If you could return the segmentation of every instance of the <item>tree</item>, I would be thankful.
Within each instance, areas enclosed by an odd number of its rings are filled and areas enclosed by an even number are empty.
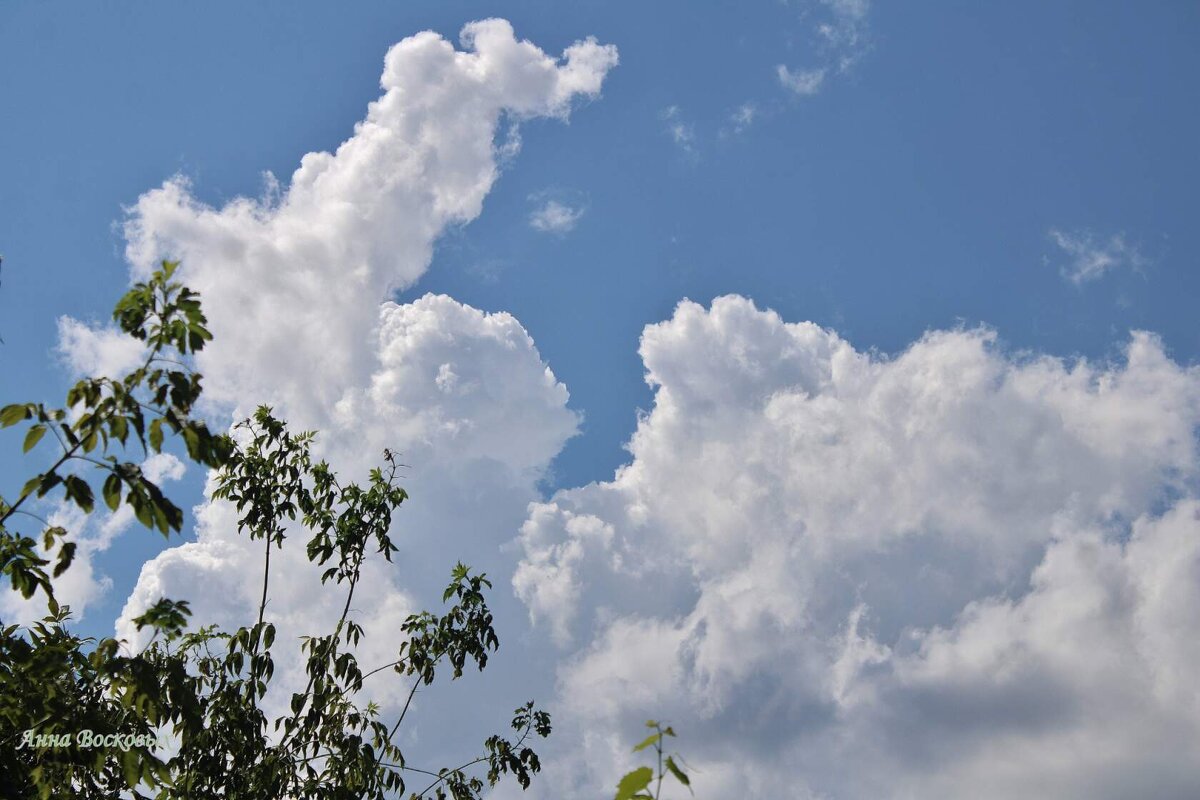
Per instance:
[[[0,622],[0,791],[4,797],[311,798],[475,798],[506,774],[526,788],[541,765],[528,741],[550,734],[550,718],[530,701],[513,712],[514,737],[489,736],[478,755],[454,767],[431,770],[410,766],[394,740],[415,692],[448,671],[456,679],[471,665],[482,670],[499,643],[484,594],[491,582],[459,563],[442,598],[449,610],[409,616],[393,663],[364,671],[353,654],[364,633],[348,612],[367,557],[392,557],[391,516],[408,496],[396,483],[398,464],[389,450],[364,485],[344,481],[310,454],[314,433],[294,433],[265,406],[239,425],[240,437],[214,434],[194,412],[203,385],[191,359],[211,338],[197,295],[173,279],[177,264],[166,262],[148,281],[135,285],[116,306],[114,318],[122,330],[146,343],[144,363],[126,376],[85,378],[69,389],[64,409],[24,402],[0,409],[0,426],[26,425],[24,452],[56,442],[50,467],[31,478],[12,502],[0,498],[0,571],[23,597],[44,596],[49,614],[27,628]],[[188,630],[188,602],[163,598],[134,621],[154,632],[147,647],[131,655],[112,637],[93,642],[70,632],[70,609],[56,600],[53,583],[71,566],[76,547],[68,530],[46,523],[33,509],[37,500],[55,496],[92,515],[97,492],[111,511],[127,503],[142,524],[165,535],[181,530],[184,514],[129,456],[162,452],[169,434],[180,439],[190,460],[218,471],[215,496],[237,506],[240,532],[263,543],[262,598],[251,621],[232,632],[209,626]],[[307,535],[306,557],[324,568],[322,583],[345,597],[334,630],[303,639],[298,655],[306,665],[307,686],[289,697],[288,712],[269,720],[264,710],[279,646],[267,610],[273,552],[300,529]],[[376,705],[357,703],[365,681],[382,672],[412,683],[405,706],[389,725]],[[41,528],[40,541],[21,531],[32,523]],[[170,736],[171,748],[158,748],[159,735]]]

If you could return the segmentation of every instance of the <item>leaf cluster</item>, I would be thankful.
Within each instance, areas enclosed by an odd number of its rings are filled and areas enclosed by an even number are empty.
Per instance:
[[[28,628],[0,627],[0,797],[160,798],[371,798],[400,797],[475,800],[507,774],[525,788],[541,766],[529,740],[550,735],[550,717],[530,702],[514,711],[514,737],[489,736],[477,756],[437,771],[410,766],[395,739],[418,689],[445,673],[456,680],[470,663],[482,671],[499,643],[485,595],[492,583],[459,562],[443,595],[446,612],[413,614],[404,623],[395,661],[364,672],[354,654],[364,634],[349,612],[369,554],[390,561],[397,550],[390,537],[394,512],[408,497],[397,481],[400,465],[391,450],[363,485],[342,482],[327,463],[312,457],[313,432],[294,433],[265,406],[234,428],[234,436],[214,435],[194,414],[203,386],[189,359],[211,339],[197,295],[174,280],[177,264],[166,262],[146,282],[135,285],[118,303],[113,316],[122,329],[147,345],[142,365],[121,378],[85,378],[70,389],[64,409],[28,402],[0,408],[0,426],[29,423],[23,446],[27,453],[51,434],[60,451],[50,467],[34,476],[12,503],[0,498],[0,568],[24,598],[43,592],[50,614]],[[55,600],[53,583],[71,564],[75,546],[65,528],[42,523],[41,543],[16,529],[17,518],[41,521],[27,506],[56,492],[87,515],[94,512],[97,489],[110,511],[126,503],[143,524],[166,535],[182,528],[183,514],[125,453],[139,444],[142,454],[162,452],[168,432],[180,438],[191,461],[216,469],[214,497],[237,508],[239,532],[263,544],[262,589],[255,619],[231,632],[208,625],[190,631],[188,601],[161,598],[133,621],[153,633],[147,645],[135,654],[118,639],[82,639],[69,632],[70,609]],[[321,568],[322,589],[341,597],[341,613],[331,631],[299,640],[307,685],[291,695],[285,713],[270,720],[264,710],[275,674],[277,634],[269,614],[271,555],[302,531],[308,560]],[[104,735],[169,737],[170,748],[14,747],[25,731],[71,734],[85,729]],[[389,672],[412,685],[396,720],[385,721],[377,704],[357,700],[366,680]]]
[[[656,755],[657,771],[651,766],[643,766],[630,771],[619,781],[614,800],[660,800],[663,781],[669,775],[691,791],[690,778],[679,765],[682,760],[677,754],[666,754],[664,747],[665,737],[676,737],[673,727],[663,725],[655,720],[648,720],[645,725],[654,731],[633,748],[633,752],[640,752],[653,747]],[[655,784],[653,793],[649,790],[653,782]]]
[[[28,501],[60,493],[63,500],[89,515],[95,508],[96,486],[110,511],[127,503],[140,523],[165,535],[181,529],[184,514],[141,469],[140,461],[128,460],[129,445],[140,445],[142,455],[162,452],[167,431],[183,439],[189,458],[208,467],[219,467],[233,449],[229,437],[215,434],[192,413],[202,390],[201,378],[186,361],[211,339],[196,294],[172,279],[178,264],[166,261],[146,282],[136,284],[119,302],[113,315],[123,331],[147,344],[142,365],[120,378],[83,378],[68,390],[65,407],[53,408],[33,401],[0,407],[0,428],[28,423],[22,446],[26,454],[44,441],[48,432],[59,448],[51,466],[28,480],[13,501],[0,497],[0,573],[7,577],[12,588],[28,598],[41,591],[53,610],[57,605],[51,583],[71,565],[77,546],[62,527],[50,525],[24,507]],[[17,529],[17,517],[42,522],[41,551],[36,539]]]

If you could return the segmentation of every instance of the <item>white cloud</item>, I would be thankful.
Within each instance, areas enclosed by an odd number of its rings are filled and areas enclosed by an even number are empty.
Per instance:
[[[683,120],[682,113],[678,105],[672,105],[660,111],[660,118],[666,123],[666,130],[671,139],[686,155],[694,156],[696,152],[695,145],[696,136],[693,126]]]
[[[817,25],[816,30],[824,43],[823,50],[829,60],[830,67],[840,73],[844,73],[854,66],[868,48],[867,33],[867,19],[870,7],[868,0],[821,0],[821,4],[828,12],[826,19]]]
[[[210,399],[228,403],[286,400],[292,410],[329,408],[372,367],[371,332],[378,320],[368,310],[397,289],[411,286],[429,266],[434,240],[448,227],[475,219],[498,173],[496,135],[503,121],[545,116],[567,119],[574,99],[598,95],[605,73],[617,63],[616,49],[588,39],[568,47],[557,61],[527,41],[518,41],[506,20],[469,23],[462,31],[463,51],[430,31],[404,39],[387,53],[380,83],[385,93],[371,104],[353,136],[332,152],[308,153],[277,202],[239,198],[216,210],[192,197],[186,180],[177,178],[141,196],[129,212],[127,256],[140,275],[165,256],[182,261],[181,278],[202,293],[216,340],[200,359]]]
[[[431,294],[404,305],[382,301],[423,274],[438,234],[477,215],[516,134],[495,143],[505,119],[567,115],[573,95],[595,96],[616,51],[584,41],[556,62],[494,20],[467,26],[461,52],[430,32],[404,40],[387,54],[382,97],[336,154],[310,154],[278,197],[207,208],[178,179],[142,196],[128,218],[129,257],[140,273],[164,255],[184,259],[183,279],[202,291],[217,339],[201,361],[210,395],[224,405],[272,402],[299,426],[320,429],[320,453],[351,479],[360,479],[385,445],[404,452],[411,498],[397,518],[397,564],[369,567],[354,612],[367,631],[366,667],[390,660],[399,619],[432,596],[449,563],[460,557],[498,577],[510,575],[521,604],[500,590],[492,594],[501,636],[522,643],[489,666],[486,702],[542,697],[553,665],[540,635],[557,642],[559,708],[548,782],[534,783],[535,796],[570,796],[570,789],[610,788],[642,718],[652,714],[675,722],[704,794],[753,797],[980,796],[1181,796],[1198,781],[1196,646],[1199,631],[1196,425],[1200,417],[1200,371],[1172,364],[1153,335],[1134,333],[1121,365],[1004,354],[988,330],[932,332],[893,359],[860,352],[815,324],[790,324],[738,297],[719,298],[709,310],[685,301],[669,321],[647,327],[640,348],[656,398],[630,443],[632,461],[611,480],[540,498],[536,483],[579,423],[566,394],[517,320]],[[261,551],[239,535],[228,504],[202,507],[196,539],[146,563],[117,630],[136,641],[128,619],[160,595],[190,599],[200,620],[242,625],[256,608]],[[269,613],[279,623],[281,646],[332,618],[295,547],[278,556]],[[468,680],[463,698],[437,698],[442,719],[482,712]],[[663,115],[673,139],[688,152],[694,137],[675,106]],[[80,335],[75,354],[82,370],[109,350]],[[280,684],[301,679],[296,665],[281,662]],[[387,702],[400,687],[384,683],[370,690]],[[456,734],[430,723],[423,740]],[[519,530],[515,551],[500,549]]]
[[[826,73],[826,69],[798,70],[794,71],[782,64],[777,66],[777,74],[781,84],[787,89],[798,95],[812,95],[817,93],[823,85]]]
[[[574,228],[584,213],[584,208],[576,208],[554,199],[550,199],[531,213],[529,218],[530,226],[537,231],[555,233],[566,233]]]
[[[58,319],[58,351],[73,375],[100,375],[118,377],[140,366],[145,354],[145,344],[111,325],[96,329],[64,315]]]
[[[356,591],[355,616],[368,632],[361,655],[365,666],[387,662],[399,643],[399,625],[417,603],[435,605],[451,565],[459,558],[491,574],[510,575],[514,558],[498,550],[515,532],[547,466],[579,424],[564,387],[556,380],[519,323],[506,313],[487,314],[435,294],[401,304],[386,301],[392,291],[411,286],[428,267],[434,242],[447,228],[474,220],[498,174],[498,163],[516,154],[519,122],[537,116],[566,119],[576,98],[595,97],[618,53],[590,38],[568,47],[559,60],[516,38],[508,22],[490,19],[464,27],[461,50],[429,31],[392,46],[383,63],[382,95],[335,153],[308,153],[288,184],[257,200],[239,198],[217,209],[196,201],[182,177],[144,194],[127,213],[127,255],[138,277],[164,257],[181,260],[180,278],[201,293],[215,339],[197,358],[213,411],[243,415],[260,403],[270,404],[297,429],[319,429],[318,451],[349,480],[363,480],[386,446],[400,452],[410,468],[402,480],[412,498],[399,513],[395,535],[401,552],[395,565],[373,564]],[[261,587],[262,550],[236,533],[236,517],[227,503],[199,506],[196,540],[166,551],[145,564],[116,628],[121,637],[141,643],[129,620],[160,596],[189,599],[197,619],[232,627],[252,620]],[[268,615],[277,622],[281,644],[319,630],[334,613],[303,555],[303,543],[294,541],[272,560],[274,571]],[[516,635],[523,623],[515,600],[503,593],[493,605],[501,633]],[[280,685],[303,680],[299,663],[280,664]],[[399,687],[383,679],[371,691],[387,702]]]
[[[932,332],[892,359],[859,352],[835,334],[811,324],[789,324],[737,297],[725,297],[708,309],[684,301],[669,321],[647,327],[640,348],[656,398],[630,442],[632,460],[611,481],[565,491],[533,506],[518,541],[525,555],[513,583],[537,623],[565,648],[558,679],[567,747],[552,762],[560,782],[546,797],[579,779],[596,790],[628,763],[624,745],[644,715],[667,718],[688,736],[680,743],[710,795],[858,797],[973,796],[1125,797],[1140,793],[1171,798],[1200,782],[1200,682],[1191,670],[1200,622],[1200,526],[1197,500],[1200,370],[1172,364],[1153,335],[1134,333],[1120,365],[1005,354],[987,329]]]
[[[553,378],[524,329],[509,314],[485,314],[444,296],[427,295],[410,304],[380,306],[377,339],[378,366],[367,382],[348,391],[321,427],[319,450],[350,479],[362,481],[385,447],[397,448],[410,468],[402,481],[412,498],[400,510],[394,535],[401,550],[395,567],[374,561],[356,590],[355,619],[368,630],[360,657],[366,665],[386,664],[398,645],[398,624],[421,604],[435,604],[452,563],[459,558],[493,574],[504,574],[499,548],[515,528],[548,462],[575,431],[578,418],[566,408],[567,390]],[[248,611],[257,607],[261,590],[262,547],[236,532],[236,516],[227,503],[198,506],[197,541],[169,550],[146,564],[117,628],[129,641],[141,641],[128,620],[160,596],[190,598],[198,619],[234,626],[246,623]],[[301,540],[272,556],[273,582],[269,609],[283,643],[331,624],[339,610],[327,601],[332,589],[320,587],[319,572],[307,562]],[[303,678],[303,663],[296,659],[279,667],[282,686]],[[386,680],[371,688],[377,700],[393,701],[404,687]],[[496,607],[505,608],[502,594]]]
[[[740,134],[747,130],[755,121],[759,114],[758,107],[752,102],[748,102],[741,105],[730,114],[729,120],[732,127],[731,129],[733,134]]]
[[[1147,263],[1136,247],[1128,243],[1123,234],[1115,234],[1106,240],[1086,230],[1067,232],[1052,228],[1047,234],[1053,242],[1068,258],[1068,262],[1060,267],[1063,276],[1078,285],[1090,281],[1098,279],[1111,270],[1126,267],[1138,270]]]
[[[810,20],[815,41],[814,67],[792,69],[782,64],[776,66],[776,73],[782,86],[799,96],[809,96],[818,93],[824,86],[829,76],[848,73],[869,49],[868,18],[870,7],[868,0],[820,0],[800,4],[806,20]]]

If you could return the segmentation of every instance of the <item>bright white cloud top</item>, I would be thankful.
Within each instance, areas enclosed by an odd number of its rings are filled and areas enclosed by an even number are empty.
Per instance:
[[[500,125],[537,117],[568,118],[573,100],[597,95],[618,51],[591,39],[575,43],[556,60],[528,42],[517,40],[506,20],[486,20],[463,28],[460,50],[430,31],[405,39],[387,52],[381,84],[385,92],[335,153],[309,153],[277,200],[240,198],[217,210],[192,198],[186,180],[175,179],[143,195],[129,212],[127,256],[139,276],[165,258],[180,259],[182,279],[202,293],[216,341],[198,358],[210,402],[242,416],[259,403],[271,404],[297,428],[321,430],[320,450],[335,466],[362,477],[386,446],[402,451],[413,472],[404,484],[421,502],[403,516],[405,555],[438,548],[436,571],[415,577],[420,585],[442,583],[456,557],[493,572],[499,545],[511,538],[546,466],[577,428],[577,415],[566,408],[567,390],[553,376],[520,324],[508,314],[485,314],[446,297],[429,295],[405,305],[385,301],[392,291],[411,285],[429,266],[434,241],[447,227],[476,218],[498,173],[497,158],[513,153],[514,134],[497,146]],[[170,549],[146,564],[117,627],[133,643],[141,640],[128,621],[160,596],[189,598],[197,617],[235,625],[251,602],[260,564],[236,529],[236,515],[223,503],[202,510],[195,542]],[[407,596],[414,573],[375,568],[360,585],[361,620],[378,652],[363,652],[364,662],[385,663],[394,652],[399,623],[414,609]],[[327,615],[302,548],[284,555],[271,609],[279,620],[281,638],[302,634]],[[61,326],[66,357],[79,370],[110,363],[121,354],[109,330],[91,331],[68,319]]]
[[[640,350],[656,400],[629,443],[631,461],[610,480],[541,497],[536,484],[579,425],[567,394],[520,323],[507,313],[488,314],[438,294],[400,305],[386,299],[424,274],[439,234],[477,217],[497,177],[505,123],[537,117],[567,118],[576,99],[597,96],[617,50],[587,38],[553,59],[497,19],[464,27],[460,49],[431,32],[404,39],[386,54],[382,96],[336,153],[309,153],[278,198],[204,206],[179,178],[141,196],[127,218],[128,258],[139,275],[163,257],[182,259],[184,280],[202,293],[216,339],[200,361],[211,400],[240,414],[266,401],[298,426],[320,429],[322,452],[340,469],[360,474],[385,446],[405,451],[412,497],[401,516],[402,566],[371,569],[359,591],[369,665],[389,661],[399,623],[446,566],[460,556],[497,577],[498,628],[534,621],[522,638],[528,661],[552,664],[536,695],[557,694],[557,729],[535,797],[597,796],[627,763],[629,742],[646,716],[666,717],[683,732],[701,797],[1181,797],[1200,782],[1200,526],[1197,494],[1200,369],[1174,364],[1153,334],[1133,333],[1119,363],[1101,364],[1006,352],[988,329],[931,332],[893,358],[858,351],[832,331],[783,319],[739,296],[720,297],[708,308],[684,301],[670,319],[645,328]],[[257,603],[260,563],[240,536],[230,507],[219,503],[202,510],[196,539],[147,562],[117,629],[136,642],[127,620],[160,595],[189,599],[199,619],[228,625]],[[319,606],[302,554],[285,555],[269,608],[285,637],[316,628],[336,612]],[[59,328],[68,358],[80,371],[118,362],[124,350],[111,336],[66,319]],[[662,117],[676,143],[690,153],[693,134],[674,106]],[[829,8],[860,24],[867,4],[838,1]]]
[[[617,50],[590,39],[569,46],[559,62],[527,41],[518,41],[506,20],[469,23],[461,33],[462,51],[431,31],[409,37],[389,50],[380,82],[384,92],[336,153],[308,153],[278,203],[240,198],[217,210],[194,200],[180,178],[140,197],[126,225],[129,259],[139,273],[149,269],[165,256],[183,261],[186,280],[204,295],[218,344],[200,361],[215,400],[235,403],[249,396],[270,402],[288,400],[293,414],[299,402],[320,410],[331,407],[372,368],[371,332],[379,323],[371,310],[392,291],[409,286],[428,268],[435,239],[448,227],[475,219],[498,174],[495,137],[502,122],[539,117],[568,118],[573,99],[598,95],[605,74],[617,63]]]
[[[1172,364],[1153,335],[1134,333],[1122,364],[1069,363],[1047,357],[1005,355],[989,330],[932,332],[893,359],[860,353],[835,334],[808,323],[790,324],[731,295],[706,308],[684,301],[668,322],[646,327],[640,350],[657,397],[630,443],[632,461],[610,481],[563,492],[533,507],[520,535],[525,555],[513,583],[535,619],[565,648],[558,687],[581,747],[571,769],[613,775],[627,759],[624,739],[650,708],[690,732],[689,753],[711,796],[796,797],[1173,797],[1200,780],[1200,682],[1192,672],[1200,629],[1200,503],[1195,499],[1200,370]]]

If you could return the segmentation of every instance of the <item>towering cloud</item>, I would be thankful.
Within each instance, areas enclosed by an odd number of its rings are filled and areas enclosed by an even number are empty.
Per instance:
[[[242,415],[261,402],[271,404],[298,429],[317,428],[319,451],[351,480],[363,480],[386,446],[402,453],[409,468],[403,480],[413,499],[399,516],[396,538],[402,549],[396,565],[373,565],[356,593],[356,613],[372,649],[361,652],[365,665],[387,662],[399,643],[399,624],[416,604],[434,600],[456,558],[493,572],[505,569],[499,547],[512,537],[547,465],[578,426],[566,394],[519,323],[507,314],[486,314],[443,296],[428,295],[405,305],[389,301],[392,292],[412,285],[429,266],[434,240],[448,227],[474,220],[498,175],[498,158],[515,152],[517,124],[535,117],[567,118],[576,99],[596,96],[618,52],[591,39],[575,43],[557,59],[517,38],[504,20],[485,20],[463,28],[460,49],[430,31],[407,38],[386,53],[380,96],[336,153],[309,153],[286,185],[259,199],[239,198],[218,209],[197,201],[181,177],[141,196],[126,219],[127,254],[137,276],[147,273],[162,258],[180,259],[182,279],[201,293],[216,340],[198,358],[213,409]],[[244,624],[257,604],[263,554],[236,533],[236,516],[227,504],[201,507],[195,541],[170,549],[144,565],[117,631],[136,645],[142,638],[128,621],[159,596],[187,598],[198,618],[228,626]],[[268,611],[279,623],[281,643],[318,630],[332,617],[298,541],[272,561],[277,574]],[[62,347],[72,365],[83,371],[119,360],[123,350],[109,330],[95,331],[64,319]],[[297,679],[301,664],[280,664],[281,682]]]
[[[987,329],[930,333],[893,359],[857,351],[835,334],[811,324],[790,324],[738,297],[723,297],[709,309],[684,301],[669,321],[646,328],[640,350],[657,398],[629,444],[633,460],[609,482],[566,491],[532,507],[519,539],[525,555],[513,580],[532,617],[563,646],[559,701],[572,712],[578,760],[565,762],[564,773],[615,775],[628,757],[624,745],[646,714],[665,716],[689,733],[685,750],[712,796],[793,797],[1073,797],[1180,796],[1181,787],[1200,785],[1200,683],[1189,670],[1200,625],[1197,425],[1200,421],[1200,371],[1172,364],[1153,335],[1134,333],[1120,365],[1005,354]]]
[[[200,360],[213,399],[230,403],[268,401],[287,403],[291,411],[320,416],[370,373],[378,354],[370,340],[379,320],[374,310],[392,291],[412,285],[429,266],[434,241],[447,227],[475,219],[497,176],[497,132],[504,120],[515,123],[534,117],[567,118],[573,99],[598,95],[605,73],[617,63],[616,49],[588,39],[570,46],[557,61],[527,41],[516,40],[509,22],[496,19],[468,24],[461,33],[462,51],[433,32],[420,33],[397,44],[387,54],[380,82],[384,92],[336,153],[308,153],[278,199],[238,199],[217,210],[194,200],[184,179],[175,179],[139,198],[127,221],[128,257],[138,273],[146,271],[164,257],[182,260],[185,279],[205,296],[217,342]]]

